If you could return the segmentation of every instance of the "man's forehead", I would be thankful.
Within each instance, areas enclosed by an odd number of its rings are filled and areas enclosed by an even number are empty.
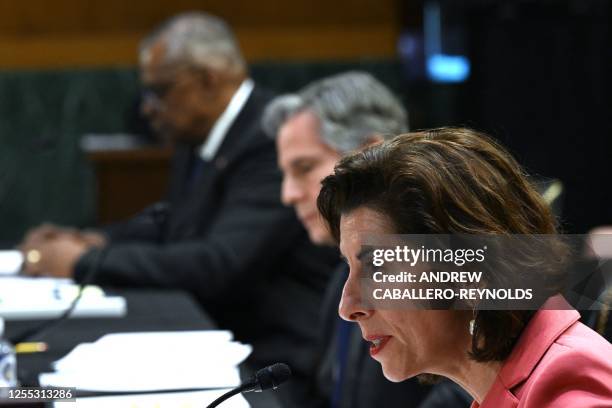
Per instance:
[[[145,54],[147,58],[148,62],[157,62],[165,55],[167,47],[167,42],[163,39],[159,38],[147,46]]]
[[[325,148],[326,146],[321,137],[319,121],[316,115],[310,111],[302,111],[293,115],[282,124],[278,132],[278,143],[281,148],[291,148],[299,146],[302,148],[308,147],[313,148]]]
[[[291,115],[283,124],[280,129],[280,133],[288,133],[291,135],[299,135],[308,134],[314,136],[314,139],[320,139],[320,122],[318,117],[311,109],[305,109],[297,112]]]
[[[162,65],[162,63],[166,54],[166,42],[162,40],[158,40],[148,45],[143,51],[140,60],[142,68],[156,67]]]
[[[159,40],[151,45],[144,53],[140,66],[141,75],[144,82],[153,81],[175,76],[180,65],[176,62],[169,61],[166,57],[166,45],[163,40]]]

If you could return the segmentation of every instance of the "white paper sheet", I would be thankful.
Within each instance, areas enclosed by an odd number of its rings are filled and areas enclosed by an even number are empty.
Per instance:
[[[14,275],[18,273],[20,269],[23,262],[23,257],[20,251],[14,250],[0,250],[0,276],[7,275]]]
[[[232,333],[225,331],[185,331],[179,332],[122,333],[106,335],[94,343],[85,343],[78,346],[63,358],[52,364],[57,373],[40,374],[40,385],[77,387],[79,389],[95,391],[146,391],[203,388],[235,387],[240,384],[238,365],[246,359],[252,350],[251,346],[231,341]]]
[[[125,366],[120,366],[111,371],[97,370],[66,372],[44,373],[39,376],[39,382],[41,386],[65,387],[75,387],[81,390],[104,392],[131,392],[212,388],[235,387],[240,384],[239,368],[235,367],[215,367],[201,368],[193,366],[175,367],[171,368],[160,365],[156,370],[132,368]]]
[[[228,390],[217,390],[190,392],[164,393],[122,396],[110,396],[98,397],[78,398],[76,402],[55,402],[54,408],[73,408],[77,406],[80,408],[107,408],[111,407],[116,408],[201,408],[206,406]],[[227,400],[223,403],[223,408],[250,408],[249,404],[243,396],[239,394]]]
[[[2,276],[0,280],[0,316],[8,320],[45,319],[58,317],[68,309],[74,299],[78,294],[79,286],[68,279],[26,277],[22,276]],[[125,299],[121,297],[107,297],[99,287],[89,286],[84,289],[83,294],[76,308],[72,313],[70,317],[120,317],[125,315],[127,308]]]
[[[142,346],[145,341],[148,345],[161,346],[167,345],[178,339],[180,339],[182,345],[200,347],[204,343],[227,343],[233,341],[233,335],[231,331],[225,330],[197,330],[195,331],[174,331],[113,333],[105,335],[96,341],[96,344],[106,347],[113,347],[118,346],[127,347]]]
[[[98,370],[113,369],[118,362],[141,368],[154,368],[163,364],[166,368],[184,364],[191,364],[236,366],[246,359],[252,350],[251,346],[231,341],[233,335],[228,331],[204,331],[151,332],[110,334],[102,337],[94,343],[84,343],[79,345],[63,358],[53,363],[54,369],[58,371],[65,370],[82,370],[89,367],[94,367]]]

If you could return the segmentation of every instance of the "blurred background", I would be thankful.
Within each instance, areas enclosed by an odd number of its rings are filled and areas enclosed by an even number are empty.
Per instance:
[[[137,46],[141,38],[163,20],[181,11],[200,10],[222,17],[234,28],[256,82],[278,92],[293,91],[315,79],[349,69],[365,69],[390,86],[409,108],[411,130],[438,126],[465,125],[490,132],[535,176],[562,181],[562,226],[567,233],[583,233],[598,225],[612,223],[611,177],[612,147],[612,2],[605,0],[291,0],[157,0],[144,1],[106,0],[0,0],[0,244],[5,247],[16,244],[27,229],[44,221],[83,227],[98,225],[127,217],[164,194],[170,150],[157,144],[138,112]],[[116,135],[109,139],[90,135]]]

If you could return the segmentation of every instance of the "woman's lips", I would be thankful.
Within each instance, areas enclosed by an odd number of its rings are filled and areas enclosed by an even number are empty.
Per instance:
[[[381,352],[387,344],[388,342],[391,338],[391,336],[369,336],[369,337],[365,339],[370,342],[370,347],[369,352],[372,357]]]

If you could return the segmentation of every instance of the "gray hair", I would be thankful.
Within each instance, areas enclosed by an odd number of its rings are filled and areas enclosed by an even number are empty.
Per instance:
[[[373,134],[387,138],[406,132],[408,128],[406,111],[401,104],[385,86],[368,73],[359,71],[350,71],[313,82],[295,94],[288,94],[277,97],[267,105],[263,116],[262,127],[268,136],[275,139],[281,126],[294,115],[306,110],[313,111],[320,121],[323,141],[338,152],[343,153],[360,148],[372,139]]]
[[[201,12],[187,12],[175,16],[163,23],[141,42],[139,58],[141,63],[146,63],[150,58],[150,51],[152,46],[161,40],[165,42],[166,50],[165,60],[169,62],[185,62],[200,67],[212,68],[217,70],[246,71],[246,65],[235,37],[228,25],[220,18]]]

